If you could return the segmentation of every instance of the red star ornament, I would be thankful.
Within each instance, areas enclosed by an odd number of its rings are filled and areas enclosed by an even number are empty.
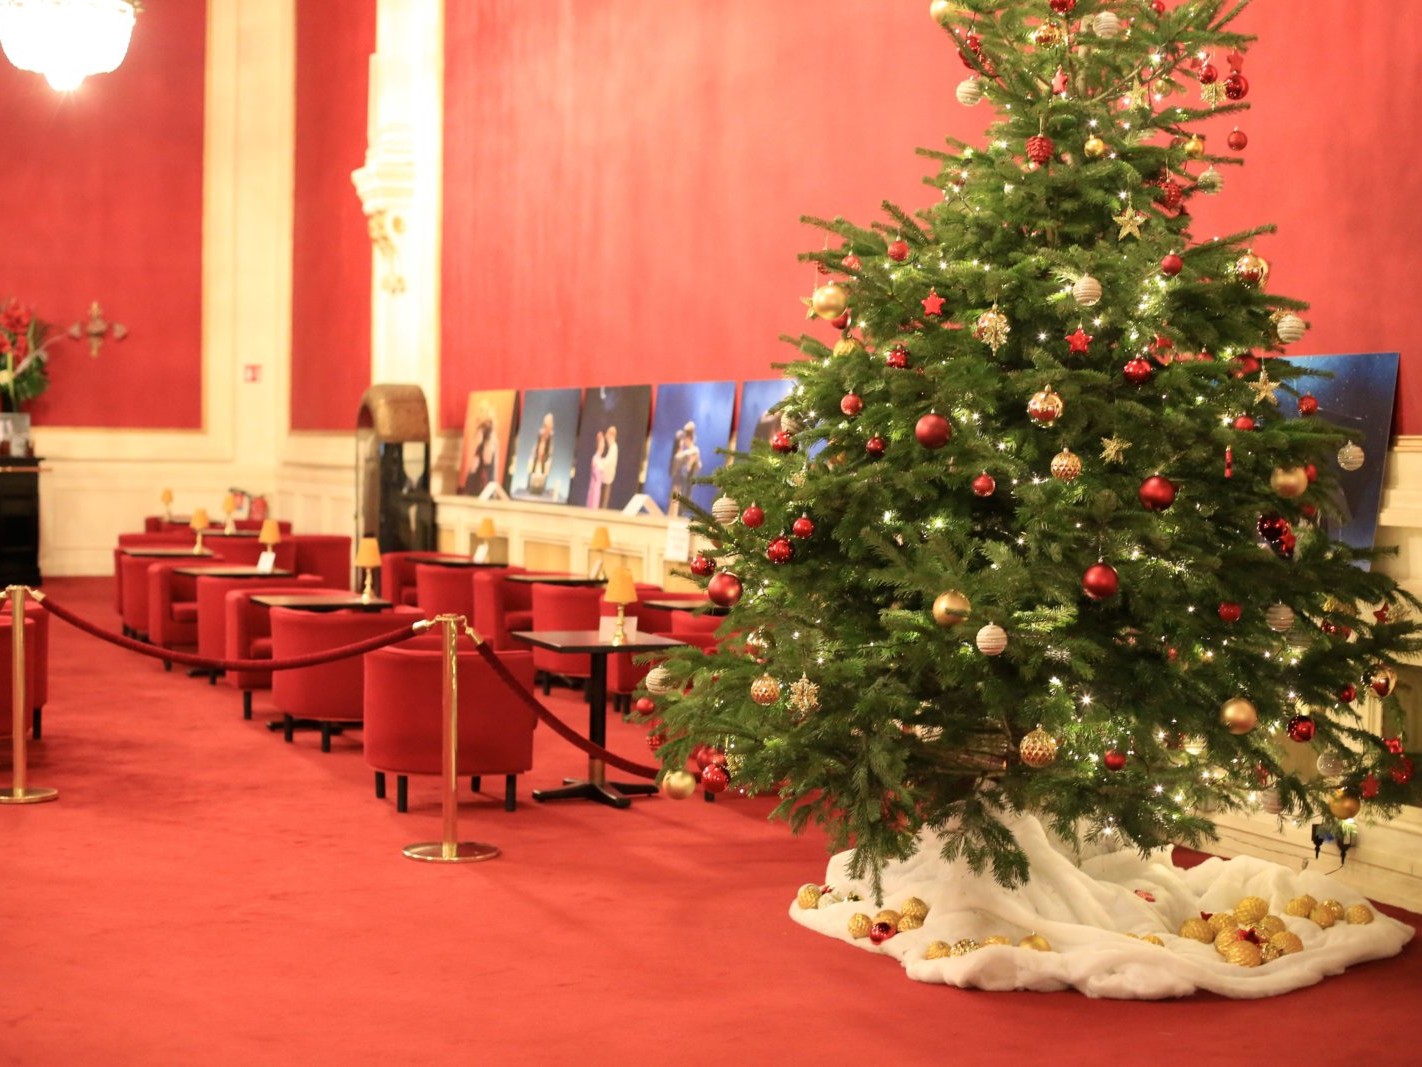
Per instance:
[[[1085,333],[1079,325],[1075,332],[1065,336],[1072,354],[1083,354],[1087,353],[1092,336]]]
[[[945,302],[944,298],[938,295],[934,289],[931,289],[929,295],[921,300],[925,315],[942,317],[942,308]]]

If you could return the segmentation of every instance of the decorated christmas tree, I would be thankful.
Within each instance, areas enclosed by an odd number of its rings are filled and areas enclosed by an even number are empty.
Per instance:
[[[823,823],[835,848],[853,848],[849,874],[874,879],[885,863],[911,856],[927,830],[944,854],[1011,886],[1031,877],[1026,853],[1008,823],[1029,812],[1066,840],[1111,839],[1143,850],[1210,836],[1210,811],[1267,806],[1297,820],[1327,821],[1394,811],[1407,795],[1414,762],[1398,736],[1394,666],[1420,647],[1414,602],[1359,549],[1330,537],[1339,470],[1381,461],[1324,419],[1284,352],[1306,337],[1305,304],[1271,290],[1268,264],[1251,246],[1270,226],[1205,240],[1192,233],[1191,202],[1223,190],[1222,170],[1241,161],[1248,137],[1234,122],[1249,104],[1239,0],[935,0],[930,12],[945,34],[944,60],[967,68],[957,101],[997,109],[983,142],[924,153],[939,161],[931,206],[915,213],[886,202],[883,221],[810,220],[828,233],[807,315],[832,323],[838,337],[800,336],[779,433],[715,475],[721,498],[693,524],[711,547],[691,565],[716,604],[728,608],[715,649],[686,648],[649,674],[645,713],[672,785],[685,790],[687,768],[699,766],[703,787],[775,794],[792,827]],[[1382,733],[1364,729],[1364,699],[1382,698]]]

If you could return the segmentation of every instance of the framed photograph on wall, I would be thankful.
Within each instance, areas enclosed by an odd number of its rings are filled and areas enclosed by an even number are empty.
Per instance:
[[[517,394],[515,390],[471,391],[467,401],[457,493],[482,496],[504,492],[508,471],[508,460],[513,439]]]
[[[525,390],[522,395],[520,422],[510,476],[510,493],[514,498],[553,503],[567,503],[581,404],[581,390],[575,388]]]
[[[758,440],[768,443],[772,435],[782,427],[779,415],[771,410],[790,393],[793,383],[789,378],[746,381],[742,386],[735,440],[735,450],[739,452],[749,452],[753,441]]]
[[[647,385],[588,388],[583,395],[583,411],[575,458],[570,501],[576,505],[602,509],[622,509],[639,489],[651,410],[651,387]]]
[[[730,443],[736,386],[735,381],[668,383],[657,388],[646,474],[643,490],[670,517],[681,512],[677,495],[689,497],[700,507],[709,508],[717,493],[711,484],[695,484],[698,478],[705,478],[725,463],[723,451]]]

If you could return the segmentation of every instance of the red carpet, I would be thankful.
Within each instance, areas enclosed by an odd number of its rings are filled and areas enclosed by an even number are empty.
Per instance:
[[[1098,1002],[1073,994],[985,994],[912,983],[897,964],[805,932],[784,914],[799,884],[820,878],[826,857],[818,837],[795,838],[765,819],[767,800],[640,800],[627,812],[576,801],[539,806],[526,795],[584,767],[582,755],[543,728],[517,813],[501,811],[501,781],[461,806],[461,837],[499,844],[504,854],[490,863],[444,867],[405,860],[403,845],[440,836],[436,782],[412,781],[410,815],[374,798],[355,732],[322,756],[311,734],[288,746],[262,726],[263,694],[253,723],[243,722],[236,691],[189,678],[52,622],[51,691],[43,741],[32,746],[31,784],[59,787],[57,803],[0,810],[0,1063],[42,1067],[77,1064],[690,1064],[1182,1063],[1398,1064],[1415,1062],[1401,1007],[1422,999],[1422,949],[1364,966],[1293,995],[1261,1001]],[[45,591],[74,611],[117,628],[107,580],[52,580]],[[648,758],[640,733],[611,723],[611,747],[638,760]],[[585,724],[575,697],[554,695],[553,708],[569,722]],[[9,783],[9,745],[0,757],[0,780]]]

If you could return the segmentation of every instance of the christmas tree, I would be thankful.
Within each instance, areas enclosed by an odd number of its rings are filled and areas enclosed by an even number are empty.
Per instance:
[[[1282,352],[1305,335],[1304,303],[1273,292],[1252,242],[1271,226],[1202,241],[1191,233],[1190,201],[1223,188],[1219,169],[1239,162],[1247,137],[1225,117],[1246,108],[1245,36],[1231,28],[1248,0],[935,0],[930,14],[946,34],[945,60],[968,68],[957,100],[997,108],[982,146],[951,141],[931,182],[942,195],[916,215],[886,202],[886,221],[809,220],[829,233],[808,312],[840,329],[834,344],[803,335],[778,434],[714,476],[722,497],[693,524],[712,547],[691,565],[715,602],[730,609],[714,650],[684,649],[648,677],[655,742],[670,777],[696,760],[705,788],[774,792],[793,827],[822,822],[835,848],[853,847],[856,877],[912,852],[920,829],[935,830],[945,853],[1012,886],[1029,877],[1027,859],[1002,819],[1026,811],[1068,839],[1114,838],[1144,850],[1210,836],[1209,811],[1276,803],[1286,817],[1325,821],[1393,811],[1408,793],[1413,763],[1396,734],[1395,663],[1420,647],[1413,602],[1359,550],[1329,537],[1338,471],[1363,461],[1358,445],[1323,419]],[[1363,728],[1363,698],[1385,698],[1382,737]]]

